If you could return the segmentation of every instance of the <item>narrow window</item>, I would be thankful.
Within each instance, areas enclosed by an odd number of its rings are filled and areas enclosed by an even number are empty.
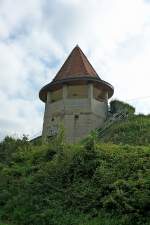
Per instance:
[[[79,119],[79,115],[76,114],[74,117],[75,119]]]

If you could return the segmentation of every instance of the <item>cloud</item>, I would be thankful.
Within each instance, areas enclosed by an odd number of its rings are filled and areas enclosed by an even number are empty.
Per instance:
[[[115,88],[115,93],[114,98],[126,100],[136,106],[137,112],[150,113],[150,104],[149,98],[143,99],[135,99],[144,96],[150,96],[149,88],[150,78],[150,69],[149,65],[150,51],[149,43],[150,35],[150,2],[141,0],[100,0],[87,1],[81,0],[57,0],[53,2],[46,0],[13,0],[0,0],[0,7],[0,96],[1,94],[0,102],[1,106],[0,117],[0,136],[17,133],[19,135],[25,134],[33,135],[42,129],[42,122],[44,109],[44,105],[38,98],[38,93],[40,89],[45,83],[50,82],[74,46],[77,44],[82,48],[99,74],[101,78],[113,84]]]

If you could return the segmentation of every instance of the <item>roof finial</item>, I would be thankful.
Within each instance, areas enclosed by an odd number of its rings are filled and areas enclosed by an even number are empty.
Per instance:
[[[79,47],[78,43],[75,47],[79,48]]]

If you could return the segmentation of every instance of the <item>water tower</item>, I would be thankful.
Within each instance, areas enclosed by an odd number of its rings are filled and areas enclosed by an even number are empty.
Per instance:
[[[102,127],[107,117],[108,111],[108,100],[113,94],[114,90],[111,84],[108,83],[100,78],[80,48],[77,45],[72,51],[52,81],[41,89],[39,93],[39,97],[45,104],[45,112],[44,117],[42,137],[47,138],[51,137],[57,133],[60,124],[63,124],[65,131],[65,137],[67,142],[73,143],[85,137],[89,134],[91,130]]]

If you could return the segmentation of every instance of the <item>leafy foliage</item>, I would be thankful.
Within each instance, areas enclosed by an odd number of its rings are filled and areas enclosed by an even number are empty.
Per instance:
[[[127,103],[117,100],[112,100],[110,103],[110,110],[112,114],[113,112],[113,114],[118,112],[120,111],[124,111],[128,113],[129,114],[134,114],[135,112],[135,108]]]
[[[6,153],[4,162],[1,160],[0,169],[0,219],[8,224],[25,225],[98,225],[102,224],[106,225],[110,224],[123,225],[137,224],[141,225],[149,223],[150,189],[150,168],[149,164],[150,152],[150,147],[137,147],[126,145],[103,144],[98,142],[97,138],[94,133],[81,143],[72,145],[66,144],[63,140],[62,132],[58,137],[48,143],[39,145],[20,140],[22,144],[18,145],[18,140],[11,139],[13,143],[12,148],[6,148],[7,144],[11,142],[9,138],[4,140],[1,144],[1,153],[3,145]]]
[[[12,154],[16,152],[17,149],[25,147],[28,148],[28,138],[25,136],[23,136],[22,140],[18,139],[13,139],[12,137],[6,136],[4,140],[0,143],[0,162],[5,163],[7,164],[11,162],[12,158]]]

